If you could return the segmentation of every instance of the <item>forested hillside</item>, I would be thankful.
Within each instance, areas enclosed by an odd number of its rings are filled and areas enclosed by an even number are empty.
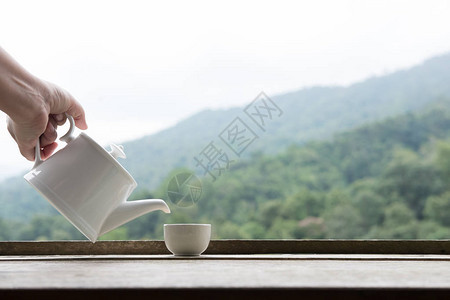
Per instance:
[[[246,155],[256,151],[267,153],[277,153],[292,144],[301,144],[313,140],[323,140],[331,138],[335,133],[359,126],[365,123],[408,112],[419,110],[429,103],[441,97],[450,96],[450,54],[433,58],[415,67],[379,77],[374,77],[347,87],[312,87],[280,95],[268,95],[283,111],[283,116],[272,121],[266,132],[256,131],[260,138],[253,143]],[[195,168],[193,157],[199,153],[207,143],[216,138],[221,132],[234,118],[242,115],[244,107],[225,110],[209,110],[203,111],[179,123],[174,127],[129,143],[124,144],[128,158],[122,163],[133,175],[140,186],[150,189],[155,189],[173,168],[180,167]],[[260,92],[256,90],[255,97]],[[249,103],[254,99],[247,99]]]
[[[330,141],[314,141],[301,145],[292,145],[277,154],[254,153],[250,159],[237,161],[230,170],[213,182],[207,179],[203,180],[203,196],[197,204],[189,208],[181,208],[169,203],[173,213],[169,215],[157,212],[145,215],[106,235],[103,239],[162,239],[162,224],[176,222],[207,222],[213,224],[215,238],[388,238],[411,239],[419,238],[434,239],[450,238],[450,101],[441,99],[420,113],[410,113],[365,125],[353,130],[338,134]],[[83,237],[60,216],[34,216],[29,224],[22,223],[0,222],[0,239],[70,239]],[[135,197],[161,197],[167,200],[167,184],[168,176],[165,182],[152,192],[142,189]],[[173,175],[181,170],[174,170]]]
[[[301,145],[310,141],[321,141],[331,138],[335,133],[353,128],[362,124],[407,112],[419,111],[428,103],[438,98],[450,95],[450,54],[433,58],[416,67],[384,76],[371,78],[347,87],[314,87],[272,97],[273,101],[282,109],[283,113],[280,117],[271,121],[266,132],[256,131],[259,137],[239,159],[247,159],[250,154],[256,152],[275,155],[290,145]],[[181,167],[195,169],[194,157],[211,141],[218,138],[219,133],[236,117],[242,116],[244,107],[225,110],[206,110],[182,121],[173,127],[150,136],[123,144],[128,158],[120,161],[136,180],[140,188],[154,190],[173,169]],[[26,221],[36,214],[56,214],[55,210],[19,176],[0,183],[0,218],[11,220]],[[352,165],[357,162],[347,162]]]

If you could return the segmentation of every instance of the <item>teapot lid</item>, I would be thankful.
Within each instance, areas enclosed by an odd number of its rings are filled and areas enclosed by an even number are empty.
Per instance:
[[[107,152],[115,158],[115,159],[120,158],[124,158],[125,160],[126,156],[124,151],[124,147],[121,145],[112,144],[110,145],[111,149],[112,150]]]

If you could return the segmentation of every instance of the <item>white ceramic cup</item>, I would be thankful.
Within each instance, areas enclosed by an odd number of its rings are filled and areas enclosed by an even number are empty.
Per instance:
[[[166,246],[170,252],[177,256],[197,256],[202,254],[207,248],[209,244],[211,236],[211,224],[164,224],[164,240]]]

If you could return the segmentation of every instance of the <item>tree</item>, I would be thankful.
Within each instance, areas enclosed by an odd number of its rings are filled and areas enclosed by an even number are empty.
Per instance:
[[[381,195],[388,197],[398,196],[405,201],[415,214],[417,218],[422,219],[426,199],[431,195],[437,194],[442,191],[442,185],[441,180],[435,168],[430,164],[424,163],[419,155],[410,150],[400,149],[394,153],[394,158],[388,166],[380,179],[380,186],[379,190]]]
[[[298,222],[294,220],[286,220],[280,217],[273,220],[272,225],[269,229],[265,237],[271,239],[290,239],[294,238],[295,232],[297,230],[298,226]]]
[[[352,202],[354,206],[358,211],[361,216],[362,220],[362,225],[367,231],[373,226],[377,225],[381,225],[383,220],[385,205],[386,207],[387,202],[384,198],[372,191],[365,190],[358,193],[354,196]]]
[[[283,202],[282,207],[280,213],[285,217],[291,219],[297,220],[301,220],[309,216],[317,217],[323,212],[325,204],[325,198],[322,193],[306,189],[302,189],[301,191],[289,197]]]
[[[369,234],[369,238],[396,239],[413,239],[417,238],[418,230],[418,224],[415,217],[414,212],[405,204],[400,202],[396,202],[386,207],[385,212],[384,221],[381,227],[374,227]]]
[[[259,220],[264,227],[269,228],[272,226],[275,219],[281,216],[282,202],[279,200],[273,200],[265,203],[260,206]]]
[[[449,239],[450,237],[450,228],[448,227],[441,226],[441,225],[433,221],[421,221],[418,227],[418,233],[417,238],[422,239]]]
[[[62,216],[52,216],[38,215],[33,217],[30,223],[23,227],[19,234],[19,239],[28,240],[49,240],[60,239],[69,240],[86,239],[79,231]]]
[[[432,196],[427,199],[425,207],[425,213],[426,217],[435,222],[444,226],[450,227],[450,191],[438,196]]]
[[[265,238],[266,230],[260,223],[252,221],[244,224],[240,229],[240,236],[245,239],[260,239]]]
[[[437,157],[435,163],[436,166],[441,173],[442,175],[442,179],[446,186],[446,190],[450,190],[450,142],[445,142],[441,141],[437,143]]]
[[[325,223],[323,218],[315,217],[308,217],[298,222],[298,228],[294,231],[295,238],[316,239],[324,238],[326,234],[326,230]]]
[[[218,227],[217,232],[218,238],[225,239],[237,239],[242,238],[241,232],[241,228],[236,224],[228,221],[225,221],[225,222],[219,225],[218,225],[214,227]]]
[[[362,226],[363,221],[361,216],[357,210],[351,205],[347,204],[348,205],[340,205],[333,208],[331,212],[325,214],[326,236],[327,238],[340,239],[352,239],[362,237],[365,232]]]

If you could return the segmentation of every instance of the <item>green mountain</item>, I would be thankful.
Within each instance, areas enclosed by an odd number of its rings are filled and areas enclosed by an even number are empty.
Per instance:
[[[362,124],[411,111],[419,110],[428,103],[438,98],[450,95],[450,54],[433,58],[416,67],[385,76],[372,78],[346,87],[315,87],[272,97],[271,98],[282,110],[284,114],[268,123],[266,132],[259,131],[257,126],[253,126],[255,133],[260,137],[245,150],[244,157],[254,152],[276,153],[292,144],[302,144],[307,141],[328,139],[336,133]],[[236,117],[240,117],[250,126],[255,125],[243,114],[244,107],[225,110],[205,110],[179,123],[174,127],[129,143],[124,144],[128,158],[122,163],[133,175],[140,186],[149,189],[155,188],[172,168],[185,167],[202,171],[196,165],[194,159],[211,141],[220,142],[219,135]],[[218,143],[226,150],[226,145]],[[233,159],[240,159],[236,155]]]
[[[192,222],[213,223],[214,238],[345,238],[446,239],[450,237],[450,99],[436,101],[419,113],[409,113],[370,123],[336,135],[328,141],[311,141],[303,145],[292,145],[277,154],[253,154],[250,158],[236,162],[229,171],[224,172],[215,182],[206,177],[202,178],[203,197],[192,207],[179,207],[169,201],[173,214],[152,213],[141,217],[115,230],[103,238],[110,239],[161,239],[163,223]],[[15,233],[2,238],[35,239],[75,239],[83,238],[60,216],[34,216],[29,225],[14,224]],[[170,174],[154,192],[141,191],[136,197],[166,197]],[[8,233],[8,225],[0,223],[0,232]],[[182,170],[173,170],[174,174]]]
[[[192,214],[186,217],[186,212],[180,209],[174,211],[174,216],[164,216],[166,223],[184,216],[184,222],[211,222],[216,229],[216,235],[221,238],[425,238],[450,238],[450,101],[442,100],[432,105],[425,112],[405,115],[370,124],[335,136],[330,142],[310,142],[303,146],[292,146],[277,155],[257,155],[247,161],[240,162],[231,170],[212,183],[205,183],[204,196]]]
[[[136,179],[140,189],[153,190],[158,187],[173,169],[182,167],[194,170],[201,175],[203,170],[196,166],[194,159],[210,142],[214,142],[224,151],[228,151],[231,160],[244,163],[254,153],[263,153],[276,154],[292,144],[301,145],[310,141],[317,141],[329,139],[339,132],[359,126],[365,123],[383,119],[387,117],[420,110],[436,99],[450,95],[450,54],[433,58],[416,67],[385,76],[372,78],[346,87],[315,87],[271,97],[273,101],[283,112],[280,117],[275,117],[267,123],[266,131],[262,130],[250,120],[244,112],[245,107],[234,108],[226,110],[205,110],[182,121],[173,127],[155,134],[124,144],[128,159],[120,161]],[[0,184],[0,218],[15,220],[28,220],[36,213],[55,213],[54,209],[33,190],[28,185],[21,177],[6,180]],[[231,152],[220,138],[221,133],[237,117],[241,118],[245,124],[251,128],[258,137],[243,153],[240,157]]]

